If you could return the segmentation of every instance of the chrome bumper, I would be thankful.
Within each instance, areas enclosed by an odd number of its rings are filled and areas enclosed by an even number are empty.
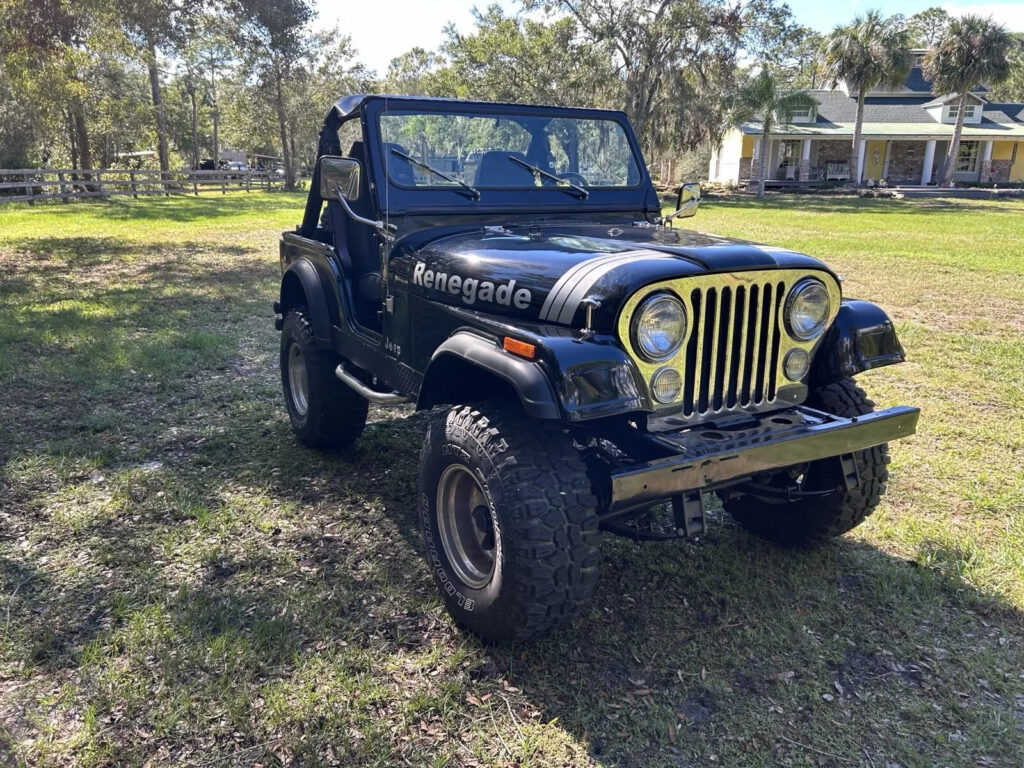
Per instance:
[[[611,513],[648,505],[684,492],[725,485],[730,481],[819,459],[847,454],[909,436],[916,431],[919,408],[900,406],[857,417],[843,418],[801,406],[789,410],[757,416],[757,425],[739,429],[699,427],[682,431],[650,433],[651,439],[676,452],[672,456],[616,470],[611,473]]]

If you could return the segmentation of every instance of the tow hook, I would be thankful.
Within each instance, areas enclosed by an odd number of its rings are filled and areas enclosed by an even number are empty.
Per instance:
[[[671,498],[677,534],[682,537],[695,538],[705,534],[706,527],[702,497],[700,491],[689,491]]]

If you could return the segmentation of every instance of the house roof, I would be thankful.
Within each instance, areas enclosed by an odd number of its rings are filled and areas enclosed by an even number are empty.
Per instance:
[[[936,122],[926,110],[935,103],[930,94],[917,95],[906,94],[893,96],[868,96],[865,100],[863,136],[902,136],[920,138],[935,138],[952,137],[955,125]],[[794,123],[775,127],[772,135],[803,135],[844,136],[853,134],[857,107],[856,99],[838,90],[814,90],[808,92],[818,103],[816,121],[811,123]],[[1024,138],[1024,104],[992,103],[982,101],[983,107],[980,124],[965,123],[963,127],[964,137]],[[749,122],[738,127],[746,134],[761,134],[761,122]]]
[[[942,106],[954,100],[958,100],[961,94],[953,93],[947,93],[949,94],[942,95],[922,105],[925,108],[930,108],[938,106]],[[979,96],[973,93],[969,94],[977,103],[984,103],[984,100]]]

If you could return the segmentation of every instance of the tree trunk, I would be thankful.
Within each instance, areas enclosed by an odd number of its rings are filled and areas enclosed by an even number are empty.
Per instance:
[[[212,111],[211,115],[212,119],[213,135],[213,153],[214,169],[218,168],[219,164],[219,109],[217,95],[216,66],[211,59],[211,90],[210,94],[212,102]]]
[[[90,144],[84,108],[80,98],[76,95],[72,99],[72,112],[73,134],[78,155],[78,167],[84,171],[92,170],[92,162]],[[90,183],[92,175],[85,173],[80,176],[86,183],[83,187],[90,192],[93,188]]]
[[[757,198],[762,201],[765,197],[766,185],[766,178],[768,163],[769,135],[769,131],[765,130],[762,135],[761,139],[760,156],[760,176],[758,186]]]
[[[964,112],[967,100],[968,92],[964,91],[960,96],[958,113],[953,136],[948,149],[946,157],[943,164],[940,187],[952,187],[952,177],[955,167],[961,141],[964,119]]]
[[[76,140],[79,158],[79,167],[84,170],[92,170],[92,164],[90,144],[84,109],[80,99],[76,96],[73,100],[72,105],[75,136]]]
[[[860,145],[863,126],[863,118],[866,93],[866,89],[861,89],[858,95],[856,117],[854,134],[852,139],[849,166],[850,181],[855,187],[860,185],[859,170]]]
[[[160,168],[163,172],[169,170],[169,164],[166,117],[162,100],[161,87],[158,68],[156,47],[154,42],[148,40],[148,67],[153,106],[155,111],[158,143],[158,156]]]
[[[279,68],[275,68],[276,105],[283,159],[285,167],[285,183],[286,189],[290,190],[294,188],[295,179],[287,133],[286,120],[282,83],[283,76]]]
[[[213,155],[214,167],[216,170],[219,166],[219,111],[215,103],[212,113],[213,131]]]
[[[194,83],[188,89],[190,99],[191,115],[191,127],[193,147],[193,170],[198,170],[200,165],[198,135],[198,108]]]
[[[67,121],[67,125],[69,148],[69,153],[71,161],[71,167],[76,171],[79,167],[79,159],[77,147],[77,139],[75,122],[71,111],[66,112]],[[73,175],[72,178],[77,180],[77,175]]]

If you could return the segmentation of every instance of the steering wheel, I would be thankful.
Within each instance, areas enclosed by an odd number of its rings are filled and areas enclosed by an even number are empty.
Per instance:
[[[588,180],[581,174],[573,172],[567,172],[558,175],[558,178],[585,188],[590,186]]]

